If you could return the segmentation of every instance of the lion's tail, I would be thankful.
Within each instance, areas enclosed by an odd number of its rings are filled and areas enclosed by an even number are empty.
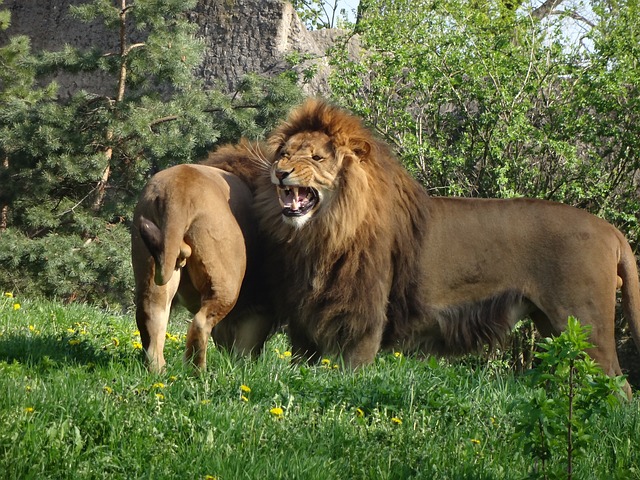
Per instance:
[[[624,315],[627,320],[633,338],[637,348],[640,352],[640,282],[638,276],[638,270],[635,257],[627,241],[622,236],[620,258],[618,264],[618,274],[622,282],[621,290],[622,292],[622,304]]]
[[[184,266],[187,258],[191,255],[191,248],[186,244],[182,238],[171,241],[167,241],[163,232],[158,225],[141,215],[139,226],[140,235],[147,248],[153,257],[155,262],[155,275],[154,280],[157,285],[164,285],[169,282],[175,270]]]

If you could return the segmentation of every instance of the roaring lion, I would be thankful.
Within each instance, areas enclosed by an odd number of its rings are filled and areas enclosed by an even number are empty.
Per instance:
[[[609,376],[621,374],[615,346],[614,323],[617,288],[622,287],[622,305],[636,345],[640,347],[640,291],[635,257],[623,235],[606,221],[570,206],[536,199],[480,199],[431,197],[406,171],[383,142],[375,138],[356,116],[322,101],[310,99],[297,109],[271,134],[261,155],[249,150],[244,155],[255,166],[256,186],[256,209],[262,229],[273,244],[271,274],[277,276],[270,286],[280,318],[288,324],[294,354],[314,360],[325,354],[341,355],[345,364],[355,367],[371,362],[380,349],[398,349],[446,355],[471,353],[500,343],[519,319],[530,317],[543,336],[561,333],[570,315],[591,326],[592,356]],[[256,155],[268,163],[268,174],[255,159]],[[223,167],[234,171],[232,164]]]
[[[261,310],[260,268],[261,258],[252,208],[253,198],[249,189],[233,174],[211,167],[199,165],[180,165],[163,170],[152,177],[141,193],[134,215],[132,230],[132,260],[136,289],[136,318],[148,367],[153,372],[161,371],[165,364],[163,352],[168,320],[172,304],[177,301],[195,315],[187,333],[185,359],[201,369],[205,367],[207,345],[210,333],[216,342],[242,354],[258,353],[271,330],[271,320]]]

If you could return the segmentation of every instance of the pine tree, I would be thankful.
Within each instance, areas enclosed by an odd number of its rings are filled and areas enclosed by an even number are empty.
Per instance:
[[[114,51],[80,50],[68,46],[57,52],[31,53],[28,37],[16,37],[0,50],[0,87],[0,185],[5,227],[0,236],[0,284],[4,289],[39,293],[72,299],[126,303],[131,300],[132,284],[129,257],[129,223],[138,193],[151,174],[175,164],[193,162],[218,140],[232,141],[240,135],[259,136],[300,96],[298,90],[284,78],[267,80],[248,77],[235,95],[206,90],[193,71],[202,59],[203,43],[195,37],[197,26],[187,20],[185,12],[196,4],[196,0],[96,0],[70,8],[70,14],[81,22],[101,22],[117,41]],[[57,85],[36,86],[47,74],[61,70],[83,75],[99,74],[108,81],[107,91],[79,91],[64,100],[56,98]]]

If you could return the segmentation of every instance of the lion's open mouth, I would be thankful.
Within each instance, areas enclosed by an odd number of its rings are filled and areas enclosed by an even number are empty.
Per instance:
[[[310,187],[292,186],[283,188],[278,186],[277,188],[279,201],[282,208],[282,214],[289,217],[294,217],[306,215],[319,201],[318,191]]]

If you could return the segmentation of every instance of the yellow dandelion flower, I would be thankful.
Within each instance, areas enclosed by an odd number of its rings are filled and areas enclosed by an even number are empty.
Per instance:
[[[75,334],[76,333],[75,329],[71,328],[67,328],[66,331],[71,334]]]
[[[108,394],[109,394],[113,393],[113,389],[112,388],[108,386],[104,386],[103,389],[104,392]]]
[[[25,391],[29,392],[32,391],[32,387],[30,385],[26,385],[25,387]]]
[[[357,417],[361,418],[364,417],[364,411],[360,408],[356,408],[356,410],[355,412]]]
[[[179,341],[179,337],[176,335],[170,334],[172,333],[167,332],[166,334],[166,338],[171,341],[173,342],[177,342]]]
[[[114,337],[111,339],[114,346],[117,347],[118,347],[120,343],[118,338]]]
[[[394,352],[394,356],[397,358],[402,358],[403,355],[402,352]]]
[[[36,331],[35,330],[35,326],[33,325],[29,325],[28,329],[32,332]]]
[[[156,389],[160,389],[165,388],[165,384],[161,382],[157,382],[152,385],[152,388]]]
[[[290,351],[286,351],[282,353],[283,357],[288,358],[286,357],[290,357],[292,356],[292,352]]]
[[[140,334],[139,330],[135,330],[132,334],[134,336],[140,336]]]
[[[14,303],[13,306],[13,310],[17,310],[21,309],[21,305],[18,303]]]
[[[206,475],[204,478],[204,480],[218,480],[217,477],[210,475]]]
[[[69,345],[74,346],[79,344],[82,342],[78,339],[70,339],[68,343]]]
[[[331,363],[330,359],[325,358],[321,360],[321,364],[324,366],[330,366],[331,364]]]
[[[132,345],[133,345],[133,348],[137,350],[142,349],[142,344],[140,342],[134,341]]]
[[[27,413],[32,413],[34,412],[34,408],[32,407],[26,407],[25,409],[24,407],[24,412]]]
[[[243,395],[240,396],[241,401],[246,402],[248,402],[249,401],[247,397]]]
[[[282,417],[284,412],[282,408],[278,407],[274,407],[269,410],[269,413],[278,418],[281,417]]]
[[[391,420],[391,422],[395,424],[400,425],[403,423],[401,419],[397,417],[392,417]]]
[[[479,439],[473,438],[471,439],[471,443],[476,444],[474,445],[478,445],[482,442]]]
[[[174,382],[177,380],[177,376],[173,375],[169,377],[169,381]]]
[[[5,291],[4,296],[8,298],[13,298],[13,293],[11,292],[6,292]]]
[[[249,393],[251,392],[251,388],[244,384],[240,386],[240,390],[245,393]]]
[[[155,395],[158,400],[160,401],[164,400],[165,397],[164,396],[162,393],[156,393]]]

